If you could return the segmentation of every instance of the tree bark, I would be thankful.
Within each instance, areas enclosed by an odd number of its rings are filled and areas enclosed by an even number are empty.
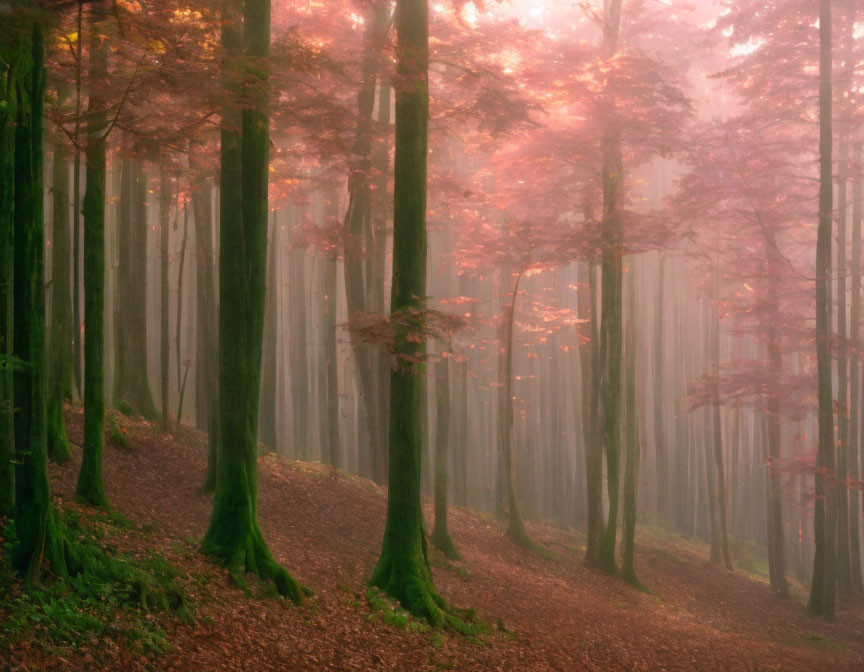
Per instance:
[[[47,417],[47,447],[49,458],[56,462],[68,462],[72,456],[63,411],[63,399],[71,399],[73,382],[73,356],[72,311],[70,291],[70,255],[68,151],[64,138],[58,136],[55,143],[52,170],[52,226],[51,321],[49,353]]]
[[[420,405],[424,403],[421,359],[425,353],[425,339],[416,333],[424,319],[426,288],[426,202],[429,92],[428,87],[428,0],[396,0],[397,52],[396,123],[393,256],[391,315],[396,327],[393,367],[391,371],[387,518],[380,558],[369,582],[401,602],[407,610],[435,625],[445,623],[448,608],[435,589],[428,563],[420,494],[421,468],[421,438]]]
[[[106,102],[99,91],[98,83],[107,77],[108,42],[99,33],[106,14],[104,3],[98,2],[91,8],[91,22],[89,79],[94,85],[90,93],[87,112],[86,187],[83,205],[84,225],[84,320],[85,324],[84,363],[84,440],[82,461],[76,486],[76,496],[84,502],[96,506],[109,507],[102,474],[102,460],[104,436],[104,311],[106,136],[108,130],[106,116]]]
[[[837,516],[837,500],[834,469],[834,430],[829,311],[830,301],[831,241],[833,210],[832,145],[832,21],[830,0],[819,0],[820,57],[819,62],[819,152],[820,171],[819,212],[817,235],[815,295],[816,311],[816,343],[818,390],[818,444],[815,480],[814,529],[815,548],[810,592],[807,607],[809,613],[831,619],[835,617],[836,579],[836,560],[835,535]]]
[[[220,449],[212,517],[200,549],[226,566],[237,582],[245,586],[244,572],[252,572],[275,583],[278,592],[297,602],[302,601],[302,589],[286,570],[275,561],[258,524],[257,459],[257,428],[264,312],[267,245],[269,140],[268,94],[270,43],[270,0],[245,0],[242,18],[245,53],[244,82],[248,100],[240,115],[240,128],[232,124],[237,114],[226,114],[223,119],[221,161],[220,275],[219,288],[219,391]],[[240,56],[240,12],[236,0],[223,1],[222,40],[228,68],[234,67]]]
[[[448,360],[442,357],[435,365],[436,425],[436,437],[434,467],[434,508],[435,514],[434,527],[429,540],[450,559],[457,560],[460,556],[448,530],[448,445],[450,441],[450,384]]]
[[[171,180],[166,166],[160,166],[160,173],[159,218],[160,236],[160,355],[160,381],[162,416],[162,428],[166,433],[170,428],[170,407],[169,402],[170,360],[169,326],[170,304],[169,268],[170,256],[170,226]]]

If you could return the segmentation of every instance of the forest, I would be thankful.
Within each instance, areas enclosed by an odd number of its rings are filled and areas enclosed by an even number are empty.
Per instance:
[[[0,670],[187,672],[202,670],[650,670],[761,671],[864,670],[864,346],[862,292],[864,193],[864,4],[855,0],[84,0],[0,0]]]

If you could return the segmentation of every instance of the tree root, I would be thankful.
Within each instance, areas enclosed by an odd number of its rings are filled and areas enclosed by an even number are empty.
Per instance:
[[[229,546],[221,545],[206,536],[201,547],[202,553],[211,557],[228,569],[233,581],[248,594],[250,588],[244,576],[248,573],[255,574],[265,581],[272,581],[280,595],[287,597],[297,604],[302,602],[304,596],[311,592],[299,584],[286,569],[276,562],[256,523],[254,529],[250,530],[245,539]]]

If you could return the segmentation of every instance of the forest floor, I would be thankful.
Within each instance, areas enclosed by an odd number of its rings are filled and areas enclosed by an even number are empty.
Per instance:
[[[118,515],[107,516],[72,503],[79,450],[74,463],[50,466],[55,503],[96,525],[114,553],[158,553],[171,565],[194,603],[195,620],[187,623],[167,612],[120,611],[102,633],[52,641],[46,622],[0,645],[0,670],[210,671],[215,670],[588,670],[727,671],[864,670],[864,603],[842,604],[835,624],[805,617],[801,588],[786,601],[771,596],[764,579],[740,572],[730,573],[709,562],[704,547],[653,529],[637,539],[637,572],[651,592],[641,594],[624,581],[584,568],[578,534],[553,526],[529,524],[529,532],[550,550],[545,554],[521,549],[508,540],[495,520],[467,509],[453,508],[450,520],[451,533],[464,559],[453,563],[433,551],[430,559],[437,588],[454,606],[475,608],[490,629],[474,638],[426,627],[366,591],[365,584],[377,558],[385,517],[385,492],[366,480],[334,473],[327,467],[268,456],[260,458],[260,524],[276,558],[315,593],[302,607],[269,595],[261,584],[246,595],[219,569],[195,552],[210,515],[211,497],[200,493],[207,458],[205,437],[184,427],[174,436],[159,433],[152,424],[120,420],[130,439],[127,449],[106,443],[104,466],[108,496]],[[80,445],[83,419],[79,407],[68,408],[70,439]],[[129,620],[147,619],[147,642]]]

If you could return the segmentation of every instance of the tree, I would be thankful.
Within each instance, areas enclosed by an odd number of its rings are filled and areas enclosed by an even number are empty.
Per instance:
[[[447,621],[448,606],[435,590],[429,566],[420,499],[421,441],[420,405],[424,403],[422,373],[425,341],[417,332],[423,321],[426,277],[426,222],[428,111],[429,101],[428,78],[428,4],[426,0],[398,0],[396,12],[397,51],[396,120],[393,262],[391,302],[391,318],[396,326],[393,366],[390,383],[389,447],[387,516],[380,558],[369,582],[399,600],[407,610],[437,626]]]
[[[10,115],[14,113],[14,138],[11,144],[4,143],[3,152],[12,154],[14,169],[12,177],[13,198],[4,202],[6,216],[12,215],[14,231],[13,352],[16,363],[14,377],[14,444],[16,448],[15,497],[14,517],[18,543],[12,559],[15,568],[29,583],[39,578],[46,546],[52,544],[55,531],[50,510],[50,496],[46,462],[47,431],[46,420],[46,382],[44,266],[42,116],[45,84],[43,36],[40,22],[27,18],[26,14],[9,26],[12,30],[3,35],[3,59],[9,68],[9,83],[15,87],[14,100]],[[22,32],[15,37],[15,28]]]
[[[107,105],[101,90],[101,84],[107,77],[108,40],[99,32],[104,29],[105,3],[100,0],[91,6],[89,53],[89,79],[92,87],[87,109],[86,188],[83,205],[84,227],[84,310],[85,332],[84,355],[84,437],[82,462],[76,486],[76,497],[93,506],[109,507],[102,475],[102,459],[104,444],[104,329],[105,217],[106,138],[109,131],[106,109]]]
[[[836,486],[831,480],[834,467],[834,420],[830,341],[830,283],[833,210],[832,117],[832,66],[833,62],[831,0],[819,0],[819,160],[820,170],[819,213],[817,235],[815,296],[816,306],[816,341],[818,392],[818,436],[817,469],[815,477],[816,497],[814,508],[814,527],[815,549],[811,587],[807,607],[808,612],[831,619],[835,616],[836,573],[836,550],[835,546],[837,517]]]
[[[249,571],[274,582],[279,592],[298,603],[303,596],[299,585],[283,567],[276,562],[263,537],[257,517],[257,428],[264,313],[267,247],[269,154],[268,65],[270,50],[270,0],[244,0],[241,14],[238,0],[223,1],[222,34],[227,79],[241,67],[248,100],[240,115],[240,126],[234,125],[237,115],[229,111],[222,120],[219,288],[219,451],[215,495],[210,523],[200,550],[225,565],[239,584],[245,585],[242,574]]]
[[[64,138],[58,133],[55,142],[52,164],[52,226],[51,321],[49,351],[50,365],[48,369],[48,456],[57,463],[71,460],[71,451],[67,434],[63,409],[63,400],[72,398],[73,375],[73,330],[70,285],[69,176],[68,164],[69,154]]]
[[[442,355],[435,365],[436,433],[434,464],[434,501],[435,515],[433,531],[430,536],[430,541],[450,559],[457,560],[460,556],[450,535],[447,522],[448,514],[448,445],[451,439],[450,424],[450,381],[448,359]]]
[[[140,158],[132,157],[124,160],[122,170],[120,204],[119,239],[119,262],[117,270],[116,341],[115,356],[114,404],[121,412],[138,414],[152,420],[159,417],[149,384],[147,346],[147,221],[148,179]],[[165,306],[166,320],[169,312]]]

